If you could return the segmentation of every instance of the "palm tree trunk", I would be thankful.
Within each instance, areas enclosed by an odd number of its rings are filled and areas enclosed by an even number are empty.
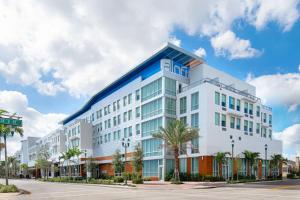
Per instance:
[[[7,155],[7,145],[6,136],[4,133],[4,137],[5,151],[5,173],[6,185],[8,185],[8,170]]]
[[[176,182],[180,181],[179,170],[179,150],[178,148],[174,148],[175,165],[174,174],[174,181]]]

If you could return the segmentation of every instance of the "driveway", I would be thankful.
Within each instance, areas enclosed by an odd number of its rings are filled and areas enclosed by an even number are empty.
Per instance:
[[[271,200],[280,199],[300,199],[300,189],[290,189],[287,187],[300,187],[300,181],[287,181],[272,183],[247,184],[231,185],[222,187],[207,189],[204,188],[198,189],[186,187],[182,187],[182,185],[171,187],[165,187],[165,185],[161,185],[161,187],[158,191],[157,187],[148,187],[129,188],[109,186],[95,185],[70,184],[58,183],[52,183],[40,182],[32,180],[10,180],[10,183],[14,184],[23,189],[31,191],[31,195],[9,196],[0,195],[0,200],[24,199],[49,200],[94,200],[98,199],[109,200],[125,200],[132,199],[155,200],[165,199],[166,200],[181,200],[186,199],[190,200],[209,199],[216,199],[220,200],[225,199],[229,200],[236,199],[251,199],[255,200],[266,199],[273,199]],[[4,182],[1,179],[0,182]]]

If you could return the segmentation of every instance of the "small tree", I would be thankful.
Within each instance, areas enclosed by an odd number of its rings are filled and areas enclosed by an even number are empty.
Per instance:
[[[254,175],[252,173],[253,166],[256,162],[257,164],[257,159],[259,158],[260,154],[259,152],[252,152],[247,150],[246,149],[243,153],[247,162],[250,166],[250,176]]]
[[[22,163],[20,166],[20,167],[22,171],[23,176],[26,177],[28,173],[28,165],[26,163]]]
[[[279,165],[287,159],[284,159],[281,154],[275,154],[271,156],[271,159],[270,163],[272,170],[272,171],[276,170],[278,173],[279,175]],[[273,173],[273,177],[274,177],[274,173]]]
[[[216,157],[215,156],[216,161],[218,164],[218,174],[219,178],[221,176],[220,173],[220,172],[222,169],[221,165],[225,164],[226,160],[226,156],[231,154],[228,152],[217,152]]]
[[[133,158],[132,163],[134,170],[135,174],[139,177],[137,178],[141,178],[141,173],[143,165],[143,151],[140,145],[136,145],[135,147],[135,151],[133,153]]]
[[[114,168],[115,173],[118,173],[119,176],[123,171],[124,169],[124,165],[122,161],[122,156],[119,149],[118,148],[115,152],[114,156],[113,154],[113,159],[112,163]]]
[[[44,178],[46,174],[46,178],[48,179],[49,173],[49,169],[52,163],[49,161],[48,161],[50,157],[50,153],[48,148],[47,145],[42,145],[39,150],[38,153],[36,162],[36,166],[42,170],[44,171]]]

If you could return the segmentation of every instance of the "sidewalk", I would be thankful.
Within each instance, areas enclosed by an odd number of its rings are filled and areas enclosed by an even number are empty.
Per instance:
[[[169,183],[171,182],[153,181],[145,181],[144,184],[137,185],[136,184],[137,188],[146,189],[162,190],[166,190],[191,189],[206,189],[220,187],[224,186],[227,183],[225,182],[183,182],[183,184],[177,184],[179,185],[173,184]]]

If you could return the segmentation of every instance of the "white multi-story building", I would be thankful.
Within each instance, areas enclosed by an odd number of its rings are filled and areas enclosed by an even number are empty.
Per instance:
[[[152,138],[151,134],[157,132],[161,126],[165,127],[170,120],[179,119],[191,126],[199,129],[200,137],[188,143],[182,150],[180,161],[181,172],[206,174],[215,175],[218,168],[214,156],[219,151],[234,151],[234,155],[243,158],[242,152],[246,150],[260,153],[261,159],[269,158],[274,154],[282,154],[282,143],[272,138],[272,109],[262,104],[260,99],[256,95],[256,87],[211,67],[201,58],[171,44],[169,44],[148,59],[96,94],[78,111],[62,121],[67,137],[66,144],[68,148],[76,146],[90,151],[90,156],[96,159],[99,165],[99,173],[115,174],[112,167],[112,156],[117,149],[124,151],[121,142],[121,138],[129,138],[131,142],[128,151],[129,158],[135,145],[141,144],[144,153],[143,176],[161,178],[175,166],[171,153],[166,150],[161,140]],[[264,176],[264,162],[260,162],[256,173],[260,176]],[[223,165],[223,175],[229,177],[232,165]],[[246,174],[246,162],[244,162],[241,172]]]

